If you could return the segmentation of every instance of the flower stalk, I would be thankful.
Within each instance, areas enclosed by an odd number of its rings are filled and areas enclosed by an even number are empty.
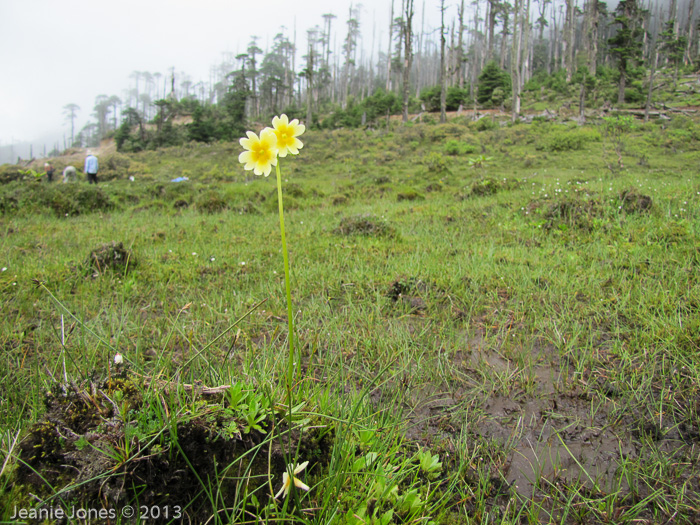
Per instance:
[[[286,390],[288,407],[287,416],[289,432],[292,428],[292,412],[294,404],[293,394],[294,364],[295,351],[294,346],[295,335],[288,252],[285,229],[281,172],[278,157],[285,157],[289,154],[296,155],[304,145],[297,137],[305,132],[305,126],[295,119],[290,122],[285,114],[273,118],[272,122],[273,128],[266,128],[261,131],[259,136],[249,130],[246,137],[240,138],[240,144],[246,150],[239,155],[239,161],[244,165],[244,170],[252,170],[257,175],[269,176],[273,165],[276,170],[279,217],[284,268],[285,288],[287,306],[289,351],[286,378]],[[309,462],[305,462],[293,468],[288,467],[289,472],[283,474],[283,487],[275,497],[287,496],[292,483],[298,488],[309,491],[309,487],[294,476],[303,470]],[[292,465],[292,450],[288,451],[288,465]]]
[[[291,430],[291,412],[293,404],[292,395],[293,370],[294,356],[294,332],[293,311],[291,295],[291,287],[289,267],[289,261],[285,230],[284,219],[282,186],[280,166],[278,161],[276,167],[279,217],[284,267],[284,271],[288,321],[288,333],[289,349],[287,379],[286,383],[289,407],[290,422],[289,422]]]

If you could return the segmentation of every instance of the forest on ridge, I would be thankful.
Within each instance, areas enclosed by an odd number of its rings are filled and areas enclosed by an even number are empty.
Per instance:
[[[94,120],[78,131],[74,123],[81,109],[77,104],[67,104],[63,109],[71,130],[63,147],[96,145],[106,136],[114,136],[121,151],[137,151],[193,141],[235,140],[250,122],[281,112],[325,128],[374,124],[381,118],[401,114],[406,121],[409,113],[440,111],[443,122],[447,111],[471,108],[498,108],[512,113],[514,119],[527,110],[543,110],[556,96],[536,98],[542,89],[579,101],[580,116],[586,108],[606,105],[646,107],[648,112],[660,83],[653,80],[664,70],[672,79],[674,92],[680,73],[695,71],[700,53],[696,0],[622,0],[616,5],[595,0],[461,0],[451,10],[444,0],[418,4],[413,0],[392,0],[388,47],[378,50],[376,31],[370,32],[361,19],[362,5],[355,5],[343,16],[327,13],[317,25],[305,31],[305,42],[295,30],[292,38],[283,27],[266,50],[261,48],[260,37],[252,36],[244,54],[225,53],[222,63],[211,67],[209,80],[195,83],[189,75],[172,70],[165,72],[134,71],[123,95],[97,95],[92,114]],[[440,9],[442,26],[436,32],[425,28],[425,12],[431,9]],[[523,97],[529,97],[529,105],[523,108]]]

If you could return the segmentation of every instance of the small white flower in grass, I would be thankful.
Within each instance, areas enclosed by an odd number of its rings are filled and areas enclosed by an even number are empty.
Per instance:
[[[294,476],[289,476],[288,472],[283,472],[282,487],[274,497],[277,499],[282,495],[286,497],[291,487],[292,481],[295,487],[308,492],[311,488],[305,484],[295,476],[305,469],[309,462],[307,461],[295,466],[293,472]]]
[[[121,353],[117,353],[114,358],[114,361],[115,365],[119,365],[123,364],[123,357]]]
[[[5,272],[7,269],[7,267],[3,267],[0,271]]]

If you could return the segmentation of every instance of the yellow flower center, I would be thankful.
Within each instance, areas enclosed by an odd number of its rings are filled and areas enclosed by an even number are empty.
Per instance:
[[[252,157],[254,162],[259,163],[269,163],[272,157],[270,149],[267,145],[260,143],[253,145],[251,151]]]
[[[279,125],[275,131],[277,136],[278,144],[279,148],[283,148],[293,144],[294,133],[290,126]]]

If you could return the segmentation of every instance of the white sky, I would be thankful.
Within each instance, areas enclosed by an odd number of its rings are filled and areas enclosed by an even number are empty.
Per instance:
[[[191,76],[194,83],[208,80],[210,67],[221,63],[224,52],[242,53],[253,35],[260,36],[259,45],[263,50],[284,25],[291,39],[296,24],[298,49],[305,49],[306,30],[323,23],[322,14],[330,12],[339,17],[332,22],[338,39],[344,38],[350,0],[118,0],[0,0],[0,145],[25,141],[49,141],[49,147],[63,135],[70,136],[70,125],[65,119],[63,108],[67,103],[76,103],[81,107],[76,124],[76,133],[90,119],[96,95],[122,95],[132,82],[129,77],[133,71],[166,72],[172,67]],[[391,0],[365,0],[360,16],[361,31],[366,50],[371,44],[373,27],[385,50]],[[426,17],[439,25],[439,0],[425,0]],[[420,0],[416,4],[416,21],[420,24],[422,5]]]

